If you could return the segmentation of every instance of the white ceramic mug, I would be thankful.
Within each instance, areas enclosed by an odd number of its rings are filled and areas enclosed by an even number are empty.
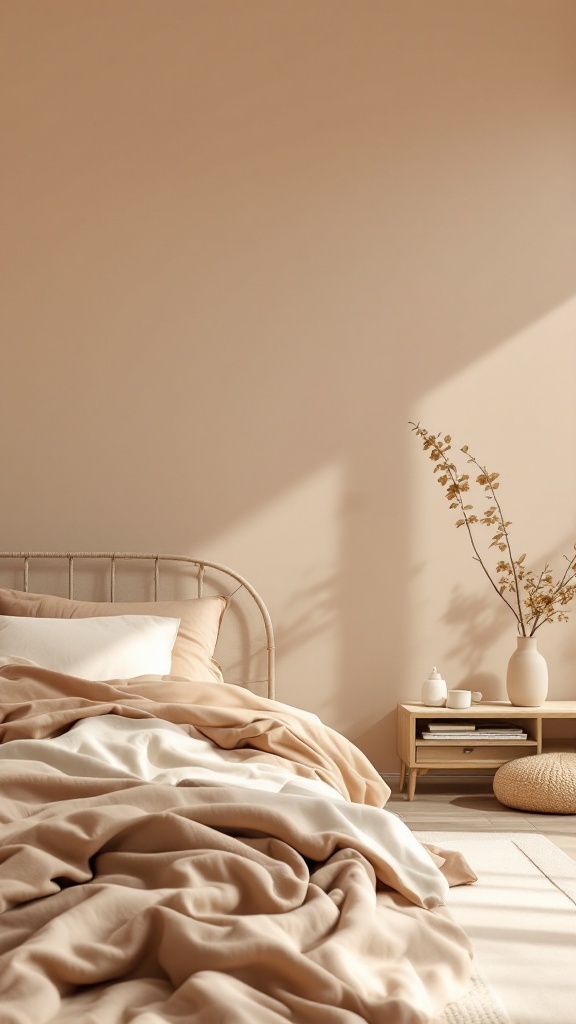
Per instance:
[[[476,691],[472,691],[463,689],[452,689],[447,692],[446,706],[450,708],[459,709],[465,709],[470,707],[472,703],[479,703],[482,699],[482,694]]]

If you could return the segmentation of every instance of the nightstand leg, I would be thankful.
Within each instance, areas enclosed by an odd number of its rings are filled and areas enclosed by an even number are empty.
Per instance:
[[[405,761],[401,760],[400,776],[399,781],[399,792],[403,792],[405,783],[406,771],[406,766]]]
[[[417,778],[418,774],[418,768],[410,768],[409,774],[407,799],[410,801],[414,799]]]

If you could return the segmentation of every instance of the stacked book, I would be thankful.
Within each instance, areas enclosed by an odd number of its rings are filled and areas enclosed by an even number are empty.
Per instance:
[[[422,731],[422,738],[433,740],[470,740],[474,739],[481,740],[524,740],[528,738],[527,733],[522,726],[511,723],[503,722],[499,720],[495,722],[486,721],[478,722],[460,720],[456,721],[434,721],[428,722]]]

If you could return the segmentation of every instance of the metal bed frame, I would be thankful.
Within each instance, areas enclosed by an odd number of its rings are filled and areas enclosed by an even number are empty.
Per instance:
[[[220,563],[188,556],[155,553],[93,552],[70,551],[64,552],[25,551],[15,552],[0,552],[0,560],[18,560],[22,562],[23,580],[22,589],[28,593],[30,563],[43,560],[68,561],[68,598],[74,598],[75,561],[98,560],[109,563],[109,593],[111,602],[117,601],[117,564],[123,562],[153,562],[153,601],[159,600],[160,569],[169,565],[173,568],[180,565],[193,571],[189,576],[196,581],[196,597],[203,597],[207,569],[216,578],[221,577],[228,587],[233,583],[232,592],[227,594],[231,602],[238,593],[247,594],[257,609],[264,626],[266,655],[266,679],[252,681],[265,683],[268,698],[275,698],[275,651],[274,636],[271,618],[265,603],[253,586],[237,572]]]

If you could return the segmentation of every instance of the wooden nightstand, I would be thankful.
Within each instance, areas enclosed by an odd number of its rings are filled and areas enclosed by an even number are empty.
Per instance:
[[[430,769],[451,769],[458,771],[498,768],[502,764],[515,758],[561,748],[576,751],[576,701],[547,702],[538,708],[515,707],[506,702],[483,702],[466,709],[436,708],[427,706],[419,702],[399,704],[397,708],[397,746],[401,763],[400,791],[404,790],[407,771],[408,777],[407,800],[413,800],[418,775],[426,774]],[[422,732],[430,722],[458,722],[459,720],[473,722],[478,727],[487,722],[521,725],[527,735],[527,739],[466,739],[422,738]],[[555,741],[544,736],[546,720],[573,720],[573,737],[568,741]]]

